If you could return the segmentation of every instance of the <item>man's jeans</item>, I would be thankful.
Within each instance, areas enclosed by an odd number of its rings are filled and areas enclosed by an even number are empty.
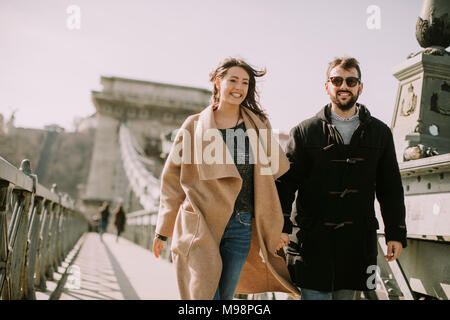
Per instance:
[[[236,213],[234,211],[226,227],[220,243],[220,252],[223,264],[221,278],[213,300],[232,300],[239,281],[242,270],[250,249],[251,237],[251,231],[252,213],[244,212]]]
[[[354,300],[356,291],[352,290],[339,290],[331,292],[327,292],[308,289],[301,289],[302,300]]]

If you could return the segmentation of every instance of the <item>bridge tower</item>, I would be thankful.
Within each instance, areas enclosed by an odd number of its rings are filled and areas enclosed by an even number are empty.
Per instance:
[[[416,38],[423,50],[410,56],[400,65],[394,68],[393,75],[399,80],[396,102],[391,126],[405,194],[406,220],[408,236],[408,246],[397,260],[388,264],[380,259],[381,275],[388,297],[398,299],[400,295],[407,299],[450,299],[450,167],[450,52],[446,50],[450,45],[450,2],[446,0],[424,0],[421,12],[416,23]],[[384,241],[380,236],[379,240],[380,246],[385,246]],[[392,285],[391,278],[396,278],[397,285]],[[378,210],[378,220],[382,221]]]
[[[428,0],[423,3],[422,10],[416,24],[416,38],[424,50],[409,56],[407,60],[393,70],[395,76],[399,81],[398,91],[392,123],[392,127],[398,160],[400,162],[418,159],[424,156],[428,149],[426,156],[433,156],[432,151],[442,154],[450,153],[450,127],[449,123],[450,111],[450,54],[446,49],[450,44],[450,30],[449,23],[450,3],[445,0]],[[416,154],[412,153],[413,149],[407,149],[418,146]]]
[[[126,122],[134,141],[134,147],[147,159],[146,166],[159,179],[164,160],[160,157],[162,143],[161,136],[169,133],[180,126],[188,116],[199,112],[208,105],[211,94],[209,90],[198,88],[138,80],[115,77],[101,77],[103,91],[92,91],[92,99],[97,111],[98,124],[87,184],[82,198],[86,213],[91,217],[98,212],[98,208],[104,200],[113,204],[122,201],[127,211],[137,210],[142,208],[133,197],[122,163],[119,144],[119,129],[122,122]]]

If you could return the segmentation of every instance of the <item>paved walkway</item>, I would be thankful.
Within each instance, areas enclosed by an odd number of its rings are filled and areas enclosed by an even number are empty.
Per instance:
[[[103,234],[103,243],[97,233],[87,233],[79,253],[72,265],[71,274],[68,278],[59,300],[130,300],[179,299],[174,266],[166,260],[155,258],[152,252],[137,245],[127,239],[121,238],[116,243],[116,236],[111,234]],[[77,282],[76,274],[79,269],[81,282]]]

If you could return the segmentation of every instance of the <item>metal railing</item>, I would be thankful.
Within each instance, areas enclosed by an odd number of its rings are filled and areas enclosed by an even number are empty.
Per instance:
[[[69,197],[58,192],[55,184],[50,191],[38,183],[37,176],[31,173],[29,160],[22,161],[21,168],[17,169],[0,156],[0,298],[4,300],[37,299],[35,290],[46,291],[46,280],[53,280],[53,274],[61,264],[79,239],[88,229],[88,221],[85,216],[74,207],[74,203]]]

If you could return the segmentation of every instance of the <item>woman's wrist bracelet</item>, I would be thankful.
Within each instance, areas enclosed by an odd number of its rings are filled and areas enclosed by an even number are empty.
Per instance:
[[[160,235],[161,234],[156,233],[155,236],[155,238],[157,238],[163,241],[166,241],[168,237]]]

